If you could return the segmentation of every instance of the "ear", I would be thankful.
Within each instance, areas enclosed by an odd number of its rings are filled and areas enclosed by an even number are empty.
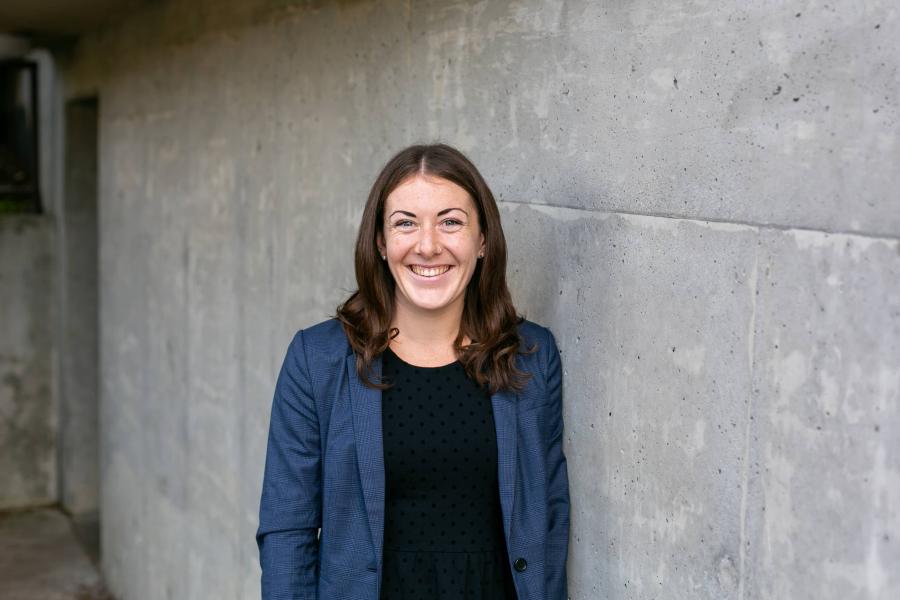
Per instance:
[[[480,235],[480,240],[479,253],[484,253],[486,252],[486,248],[484,235],[482,232]]]
[[[386,246],[384,243],[382,232],[376,232],[376,244],[379,254],[379,259],[381,254],[382,255],[386,254]]]

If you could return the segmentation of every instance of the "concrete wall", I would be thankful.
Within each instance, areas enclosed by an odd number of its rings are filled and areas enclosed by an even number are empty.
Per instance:
[[[0,509],[16,508],[53,503],[56,499],[57,490],[56,469],[57,465],[56,448],[57,414],[52,389],[54,349],[53,330],[55,278],[53,220],[45,216],[0,214]]]
[[[60,252],[59,285],[60,332],[59,383],[60,388],[59,419],[60,503],[72,514],[97,513],[99,493],[98,288],[97,176],[97,103],[92,100],[68,102],[65,111],[65,196],[59,220],[61,225],[58,231]]]
[[[270,403],[276,372],[295,328],[321,321],[353,289],[352,244],[367,189],[388,155],[411,142],[442,139],[468,152],[501,200],[515,300],[528,317],[553,328],[563,351],[566,434],[572,497],[570,596],[579,599],[889,599],[900,594],[900,199],[898,96],[900,85],[900,14],[892,2],[547,2],[196,2],[157,4],[110,30],[83,39],[64,70],[71,95],[100,94],[100,272],[103,567],[114,591],[126,598],[251,598],[259,595],[255,530]]]
[[[38,118],[41,207],[44,215],[0,215],[0,345],[3,391],[0,418],[0,508],[23,507],[57,502],[70,513],[94,519],[98,510],[99,480],[97,364],[97,248],[96,209],[97,203],[96,104],[72,103],[66,120],[62,119],[58,73],[51,53],[7,36],[0,36],[0,56],[24,56],[38,64]],[[70,146],[62,153],[62,122],[68,123]],[[63,157],[67,157],[68,169],[63,174]]]

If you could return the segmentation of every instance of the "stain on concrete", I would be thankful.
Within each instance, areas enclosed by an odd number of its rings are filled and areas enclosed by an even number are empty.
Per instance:
[[[52,221],[46,216],[6,216],[0,220],[0,448],[4,448],[0,455],[0,508],[11,508],[51,502],[56,499],[56,418],[51,389],[53,344],[52,338],[54,279],[52,252]]]

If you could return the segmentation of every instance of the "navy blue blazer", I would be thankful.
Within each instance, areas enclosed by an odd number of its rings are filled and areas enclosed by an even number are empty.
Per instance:
[[[379,600],[381,583],[385,488],[380,391],[363,385],[356,372],[356,357],[339,321],[333,318],[297,332],[289,346],[277,380],[272,407],[256,541],[260,550],[262,600]],[[519,600],[563,600],[567,599],[566,568],[569,528],[569,500],[567,466],[563,451],[562,386],[561,359],[551,330],[526,320],[517,326],[524,348],[538,342],[538,353],[517,356],[517,367],[532,374],[525,390],[518,393],[499,391],[491,396],[497,439],[499,492],[510,567]],[[381,376],[381,357],[372,362],[376,378]]]

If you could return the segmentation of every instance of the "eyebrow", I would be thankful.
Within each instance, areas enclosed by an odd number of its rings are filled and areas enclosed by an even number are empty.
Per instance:
[[[447,208],[442,210],[437,213],[437,216],[441,216],[449,212],[454,210],[458,210],[462,212],[468,216],[468,212],[463,209],[455,207]],[[397,213],[401,213],[407,216],[416,217],[415,213],[407,211],[401,210],[396,210],[388,217],[390,218]]]

